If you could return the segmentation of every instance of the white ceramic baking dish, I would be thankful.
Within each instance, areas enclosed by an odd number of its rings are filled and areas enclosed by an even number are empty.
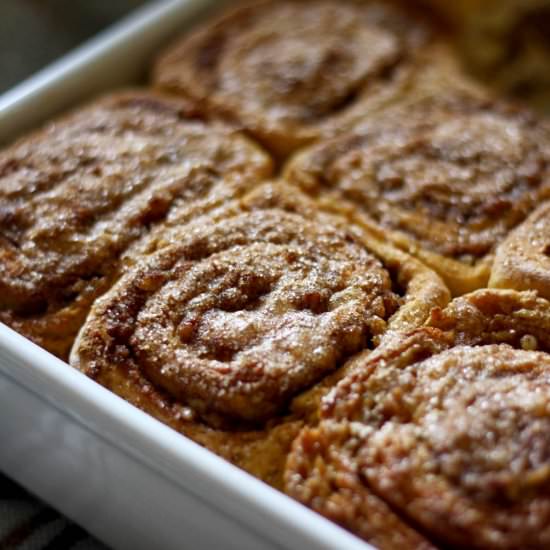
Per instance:
[[[338,527],[226,462],[143,413],[0,323],[0,470],[83,526],[110,546],[122,549],[176,549],[216,548],[245,550],[314,548],[364,550],[370,547]],[[219,1],[173,0],[152,3],[6,94],[0,98],[0,141],[6,142],[58,112],[97,93],[116,86],[138,82],[153,53],[176,32],[195,22],[206,8],[220,5]]]

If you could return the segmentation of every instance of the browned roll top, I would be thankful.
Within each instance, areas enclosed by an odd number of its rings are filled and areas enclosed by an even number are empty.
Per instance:
[[[550,304],[533,293],[482,290],[455,300],[443,312],[435,311],[429,327],[395,337],[354,368],[323,401],[319,428],[305,428],[293,446],[285,476],[289,493],[369,539],[378,536],[366,503],[380,499],[408,525],[412,525],[437,544],[474,548],[546,548],[550,542],[550,436],[550,354]],[[344,498],[343,508],[338,512],[335,503]],[[394,548],[390,540],[381,548]]]
[[[206,24],[167,50],[155,67],[154,80],[157,85],[191,98],[203,112],[225,116],[241,125],[278,154],[286,154],[301,144],[335,130],[340,130],[353,119],[395,99],[410,84],[408,78],[426,63],[427,58],[417,64],[417,57],[422,54],[432,32],[427,21],[405,3],[336,1],[280,1],[266,0],[247,3]],[[447,67],[438,74],[440,82],[427,78],[435,88],[444,88],[443,81],[459,80],[458,71],[451,70],[452,56],[433,50],[429,63]]]
[[[397,245],[411,251],[440,272],[455,292],[462,292],[468,288],[468,269],[486,257],[514,226],[522,221],[541,200],[550,197],[550,127],[537,121],[530,112],[508,105],[485,101],[470,95],[458,94],[450,97],[418,102],[408,109],[396,109],[364,123],[363,127],[351,133],[316,145],[297,156],[287,169],[287,178],[334,210],[351,208],[359,215],[379,225]],[[488,268],[484,280],[472,280],[472,288],[483,285],[488,277]],[[461,265],[467,270],[460,274]]]

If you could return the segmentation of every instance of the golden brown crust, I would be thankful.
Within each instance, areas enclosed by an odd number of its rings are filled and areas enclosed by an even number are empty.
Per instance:
[[[286,178],[317,198],[321,206],[344,214],[422,260],[440,273],[455,296],[484,286],[488,281],[492,251],[511,229],[524,220],[535,205],[550,195],[548,162],[550,150],[550,128],[536,120],[530,112],[510,105],[487,100],[471,94],[454,93],[446,97],[420,101],[407,108],[397,107],[369,120],[352,132],[315,145],[296,156],[286,168]]]
[[[389,524],[397,518],[407,525],[413,525],[438,545],[486,549],[546,548],[550,542],[550,440],[549,436],[550,420],[550,303],[533,293],[484,289],[454,300],[444,311],[435,310],[429,327],[402,334],[395,334],[350,371],[322,401],[319,426],[304,428],[292,447],[284,477],[286,492],[369,540],[376,540],[380,505],[389,507],[394,517],[383,521]],[[390,541],[385,543],[387,548],[404,547],[396,546]]]
[[[0,153],[0,320],[62,357],[66,357],[71,344],[94,299],[108,288],[116,275],[118,258],[128,245],[173,211],[190,209],[193,203],[214,204],[237,195],[271,171],[271,160],[256,146],[230,128],[216,123],[206,124],[197,118],[189,105],[180,99],[145,91],[132,91],[108,96],[58,121]]]
[[[409,100],[416,95],[432,95],[453,86],[468,87],[447,47],[432,40],[430,24],[406,3],[370,1],[362,2],[327,0],[312,1],[265,0],[244,3],[175,43],[159,60],[154,70],[154,81],[157,86],[182,94],[194,101],[203,112],[224,116],[242,126],[281,157],[314,139],[341,131],[366,115],[398,100]]]
[[[550,299],[550,202],[542,205],[522,224],[512,232],[502,244],[498,247],[492,268],[489,286],[497,288],[509,288],[519,290],[536,290],[542,297]]]
[[[151,235],[147,246],[119,282],[95,304],[71,354],[71,363],[103,385],[159,419],[263,479],[279,483],[283,465],[292,438],[304,422],[316,422],[319,400],[339,377],[339,369],[353,356],[363,357],[389,328],[421,326],[433,306],[444,306],[450,295],[437,276],[418,263],[408,264],[406,255],[370,239],[358,229],[348,228],[343,221],[315,211],[313,203],[282,184],[266,184],[242,198],[186,225],[173,224]],[[272,461],[254,460],[254,452],[264,457],[275,452]],[[426,289],[419,281],[428,281]]]

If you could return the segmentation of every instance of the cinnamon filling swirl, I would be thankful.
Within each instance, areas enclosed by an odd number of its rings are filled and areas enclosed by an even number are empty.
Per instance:
[[[285,474],[287,492],[375,543],[379,538],[377,512],[385,505],[391,509],[389,525],[396,513],[407,525],[411,525],[437,545],[476,548],[546,548],[550,540],[550,499],[548,495],[550,476],[549,400],[550,352],[550,304],[533,293],[483,290],[455,300],[443,313],[436,310],[430,323],[434,328],[424,328],[395,338],[371,354],[360,367],[356,366],[323,401],[319,427],[305,428],[294,443]],[[396,548],[388,533],[382,548]],[[398,547],[415,548],[418,542],[403,541]]]
[[[521,222],[540,201],[550,197],[550,184],[548,164],[550,141],[548,128],[534,119],[530,112],[468,96],[457,96],[452,98],[419,102],[409,112],[399,109],[365,123],[362,129],[316,145],[302,153],[287,167],[287,178],[334,210],[344,210],[346,204],[358,214],[382,227],[397,245],[419,256],[442,274],[455,292],[464,292],[454,272],[462,266],[473,266],[488,255],[510,230]],[[456,263],[455,270],[447,269],[445,259]]]

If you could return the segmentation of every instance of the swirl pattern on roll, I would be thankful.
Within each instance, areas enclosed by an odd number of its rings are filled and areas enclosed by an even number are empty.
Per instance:
[[[536,120],[530,112],[510,105],[486,101],[468,94],[454,94],[446,98],[418,102],[409,110],[398,108],[370,121],[355,131],[312,147],[299,155],[287,169],[287,178],[334,209],[346,210],[346,206],[387,231],[395,244],[410,251],[439,271],[454,292],[459,294],[486,285],[489,269],[488,264],[481,277],[473,277],[478,263],[488,263],[487,257],[508,232],[522,221],[540,201],[550,196],[549,162],[550,156],[550,126]]]
[[[436,312],[429,326],[389,340],[346,376],[323,401],[319,427],[304,429],[294,443],[285,474],[286,489],[291,495],[371,541],[375,533],[369,507],[360,504],[379,501],[437,545],[489,549],[546,548],[550,542],[550,436],[550,337],[550,303],[532,293],[484,290],[454,300],[444,311]],[[402,544],[402,548],[415,548],[414,544]],[[381,548],[394,548],[390,542]],[[337,506],[343,498],[343,509]]]
[[[444,0],[427,0],[430,4],[451,20],[457,31],[457,43],[460,54],[469,71],[500,94],[515,95],[528,102],[534,107],[544,112],[548,111],[549,99],[548,92],[550,85],[550,48],[549,31],[550,3],[546,0],[523,1],[479,0],[459,0],[451,2]]]
[[[453,65],[453,57],[441,46],[428,52],[427,45],[431,43],[432,26],[406,3],[337,1],[333,0],[308,1],[266,0],[246,3],[209,23],[174,44],[157,62],[154,77],[155,84],[171,91],[181,93],[197,103],[198,107],[210,113],[225,116],[241,125],[278,154],[285,155],[300,145],[336,129],[341,130],[353,120],[401,97],[406,88],[408,97],[418,92],[415,85],[429,93],[429,88],[444,90],[447,82],[466,80]],[[435,64],[439,67],[432,76],[430,71]]]
[[[129,245],[175,211],[189,210],[195,205],[215,204],[244,192],[255,180],[271,173],[271,160],[256,146],[230,128],[218,123],[207,124],[198,118],[188,104],[179,99],[144,91],[130,91],[109,96],[46,127],[43,131],[22,140],[0,154],[0,319],[61,357],[65,356],[94,298],[108,287],[117,268],[119,256]]]

